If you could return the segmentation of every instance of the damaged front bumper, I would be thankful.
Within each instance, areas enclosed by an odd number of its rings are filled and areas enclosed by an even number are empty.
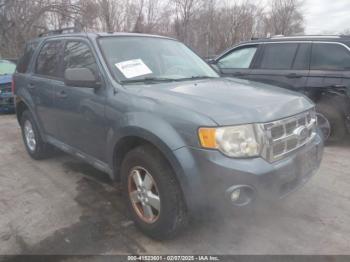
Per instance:
[[[282,198],[294,191],[306,183],[318,170],[323,156],[323,141],[318,133],[314,139],[292,154],[282,160],[271,163],[262,158],[242,159],[235,159],[229,158],[217,151],[192,148],[182,148],[175,151],[176,156],[180,163],[184,174],[185,181],[182,181],[183,188],[186,201],[190,209],[197,209],[204,206],[211,205],[227,204],[233,206],[244,206],[260,199],[269,200],[273,200]],[[242,199],[238,198],[240,193]]]

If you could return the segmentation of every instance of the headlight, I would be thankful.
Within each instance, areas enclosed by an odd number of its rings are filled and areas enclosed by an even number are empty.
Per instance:
[[[221,152],[230,157],[240,158],[245,157],[254,157],[260,155],[260,146],[257,140],[255,130],[253,125],[244,125],[240,126],[227,127],[213,128],[199,128],[199,137],[202,148],[215,149],[220,150]]]

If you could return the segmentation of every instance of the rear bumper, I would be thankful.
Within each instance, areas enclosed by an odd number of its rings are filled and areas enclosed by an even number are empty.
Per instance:
[[[196,209],[208,205],[220,205],[222,204],[234,206],[227,193],[232,188],[243,185],[247,186],[253,190],[253,199],[273,200],[282,198],[294,191],[306,183],[318,170],[323,156],[323,142],[318,134],[313,141],[298,150],[298,151],[286,158],[277,162],[270,163],[261,158],[247,159],[235,159],[229,158],[217,151],[213,151],[190,148],[184,148],[174,151],[181,164],[185,175],[184,192],[185,198],[190,209]]]

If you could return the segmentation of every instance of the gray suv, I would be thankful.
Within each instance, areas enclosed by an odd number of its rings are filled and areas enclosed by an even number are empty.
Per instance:
[[[110,34],[89,34],[54,35],[38,38],[28,44],[14,76],[14,83],[17,117],[21,126],[26,149],[33,159],[44,159],[56,147],[85,161],[108,174],[114,180],[120,180],[131,215],[137,226],[147,235],[159,239],[172,237],[186,225],[189,215],[210,207],[244,207],[262,199],[269,200],[281,198],[306,183],[319,167],[323,151],[323,143],[316,129],[315,105],[302,95],[272,86],[250,82],[245,80],[220,78],[214,70],[182,43],[170,38],[126,33]]]

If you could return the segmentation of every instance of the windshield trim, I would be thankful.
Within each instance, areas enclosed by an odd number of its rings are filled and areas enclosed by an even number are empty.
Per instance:
[[[98,36],[96,39],[97,45],[102,55],[103,61],[106,65],[109,71],[109,73],[116,82],[122,86],[127,85],[131,84],[130,83],[126,83],[121,79],[120,79],[114,74],[110,64],[107,59],[104,51],[101,45],[101,40],[105,38],[123,38],[127,37],[140,38],[151,38],[167,40],[177,42],[184,45],[185,46],[190,50],[201,60],[205,63],[207,64],[207,62],[195,51],[191,48],[185,44],[177,40],[177,39],[154,35],[139,35],[135,34],[137,35],[122,35],[120,36],[116,35]],[[214,78],[220,78],[220,76],[209,64],[208,67],[218,76]],[[191,81],[191,79],[186,79],[186,81]],[[175,78],[173,81],[177,81]]]

